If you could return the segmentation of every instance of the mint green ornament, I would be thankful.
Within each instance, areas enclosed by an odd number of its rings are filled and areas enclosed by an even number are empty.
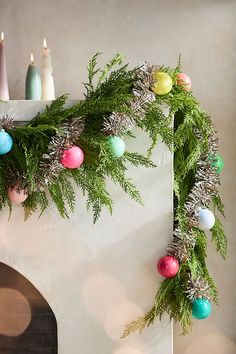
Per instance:
[[[208,317],[210,315],[211,311],[211,303],[206,299],[202,298],[199,298],[195,299],[192,305],[192,316],[197,319],[204,319]]]
[[[212,160],[211,166],[212,168],[216,168],[216,173],[219,174],[221,173],[224,167],[224,162],[223,158],[219,155],[218,154],[214,156],[209,157],[211,158],[209,159]]]
[[[120,137],[116,136],[110,136],[108,139],[109,145],[114,156],[116,157],[120,157],[124,154],[125,150],[125,144],[123,140]]]

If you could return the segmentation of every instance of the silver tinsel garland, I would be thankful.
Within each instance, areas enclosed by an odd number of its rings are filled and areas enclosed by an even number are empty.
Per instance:
[[[193,234],[190,231],[189,233],[183,232],[178,228],[174,231],[173,235],[173,239],[172,240],[167,247],[167,255],[172,256],[178,260],[180,262],[184,262],[188,260],[190,251],[194,248],[196,242]]]
[[[69,122],[65,123],[61,126],[61,133],[58,135],[53,137],[48,147],[48,151],[43,156],[39,169],[35,183],[36,185],[36,190],[43,190],[51,184],[59,175],[64,168],[60,161],[62,159],[64,151],[70,147],[77,142],[84,129],[85,125],[85,117],[79,117],[77,118],[72,118]]]
[[[26,192],[28,192],[28,182],[27,177],[20,172],[16,170],[12,171],[14,170],[9,169],[6,174],[7,178],[6,179],[7,183],[7,187],[10,188],[15,189],[19,192],[21,192],[23,190]]]
[[[153,79],[153,73],[157,68],[149,62],[144,62],[136,69],[137,79],[134,89],[133,88],[134,99],[130,101],[127,105],[132,111],[134,116],[136,113],[139,117],[143,117],[145,114],[145,106],[149,103],[155,101],[155,94],[150,90],[154,82]],[[132,116],[125,113],[117,112],[113,112],[109,117],[104,119],[103,128],[103,132],[107,135],[121,135],[126,133],[134,128],[135,122]]]
[[[195,226],[196,228],[198,224],[198,214],[199,208],[209,207],[211,203],[212,199],[217,193],[217,188],[220,184],[220,180],[219,175],[211,165],[212,164],[212,160],[218,151],[218,147],[219,141],[217,136],[214,130],[209,137],[209,150],[207,156],[202,156],[199,160],[197,164],[196,179],[195,183],[188,197],[185,207],[189,220],[189,226],[191,227]],[[198,139],[201,139],[201,135],[197,130],[195,133]]]
[[[126,114],[117,112],[113,112],[109,117],[104,119],[103,128],[103,132],[107,135],[121,135],[126,133],[134,128],[134,122],[132,118]]]
[[[190,301],[193,301],[198,298],[204,298],[208,300],[210,300],[210,296],[209,293],[210,287],[208,283],[205,279],[201,277],[197,277],[196,279],[192,279],[191,276],[188,281],[187,281],[185,293],[186,293],[187,297]]]
[[[216,173],[215,168],[211,166],[213,159],[217,155],[219,141],[216,134],[213,130],[208,140],[209,142],[208,153],[200,158],[197,163],[196,179],[193,187],[187,199],[185,206],[188,218],[188,232],[182,232],[180,229],[176,228],[173,234],[173,239],[167,248],[167,254],[172,256],[179,260],[179,262],[184,262],[190,258],[190,253],[195,245],[194,235],[190,231],[192,227],[198,227],[198,214],[199,208],[209,207],[213,198],[217,193],[217,188],[220,183],[219,175]],[[186,286],[186,293],[188,298],[192,301],[199,297],[202,297],[210,300],[209,291],[209,284],[203,277],[197,277],[196,279],[192,279],[191,274]],[[195,134],[198,139],[202,138],[201,133],[196,129]]]
[[[4,129],[5,130],[10,130],[15,128],[14,118],[9,116],[10,115],[4,115],[0,116],[0,130]]]

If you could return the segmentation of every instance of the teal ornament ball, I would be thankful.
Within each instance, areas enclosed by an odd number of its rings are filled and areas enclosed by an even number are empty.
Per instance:
[[[211,303],[206,299],[202,298],[199,298],[195,299],[192,305],[192,316],[197,319],[201,320],[206,318],[210,315],[211,311]]]
[[[12,137],[8,133],[3,130],[1,130],[0,133],[0,155],[3,155],[8,153],[12,148],[13,142]]]
[[[216,173],[219,174],[221,173],[224,167],[224,162],[223,158],[219,155],[218,154],[213,157],[210,157],[210,158],[212,161],[211,166],[212,168],[216,168]]]
[[[125,150],[125,144],[123,140],[120,137],[116,136],[110,136],[108,139],[109,145],[113,155],[116,157],[120,157],[124,154]]]

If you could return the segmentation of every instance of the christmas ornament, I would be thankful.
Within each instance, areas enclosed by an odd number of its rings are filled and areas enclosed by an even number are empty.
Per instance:
[[[209,230],[214,226],[215,222],[215,217],[213,213],[208,209],[202,209],[200,208],[197,213],[198,215],[198,228],[205,231]]]
[[[23,202],[27,199],[28,195],[26,191],[24,190],[22,190],[16,187],[9,187],[7,191],[8,196],[9,200],[13,203],[19,204]]]
[[[157,94],[158,95],[164,95],[170,92],[172,88],[172,79],[167,73],[158,71],[155,73],[154,74],[154,79],[155,81],[152,87],[153,92]]]
[[[2,155],[6,154],[12,149],[13,141],[11,136],[6,131],[2,129],[0,132],[0,155]]]
[[[192,306],[192,316],[197,319],[204,319],[208,317],[210,315],[211,311],[211,303],[206,299],[202,298],[198,298],[194,300]]]
[[[108,138],[109,145],[111,149],[112,153],[115,157],[120,157],[124,154],[125,150],[125,144],[123,140],[120,137],[116,136],[112,136]]]
[[[81,148],[77,146],[74,146],[64,151],[63,157],[61,161],[61,164],[65,167],[71,169],[79,168],[83,162],[84,160],[84,154]]]
[[[181,86],[183,87],[185,91],[190,91],[191,89],[192,82],[191,81],[190,77],[184,73],[181,73],[177,74],[177,85]]]
[[[166,278],[170,278],[175,276],[178,272],[179,268],[179,263],[177,259],[171,256],[164,256],[158,261],[157,265],[157,269],[160,274]]]
[[[216,173],[219,174],[221,173],[224,167],[224,161],[222,157],[220,155],[216,154],[215,156],[211,157],[210,156],[210,160],[212,160],[211,167],[216,169]]]

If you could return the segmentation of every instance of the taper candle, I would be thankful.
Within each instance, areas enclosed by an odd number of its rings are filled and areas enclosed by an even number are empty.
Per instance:
[[[53,69],[52,65],[52,61],[50,53],[50,49],[47,47],[47,43],[45,38],[44,37],[43,47],[44,45],[42,60],[43,61],[42,68],[42,100],[53,100],[55,99],[55,95],[54,80],[52,75]]]
[[[41,92],[42,94],[41,85],[41,80],[39,71],[37,67],[34,62],[34,58],[32,53],[31,56],[31,63],[28,68],[26,77],[25,90],[25,99],[28,100],[41,100]]]
[[[9,100],[9,96],[8,83],[6,67],[5,52],[5,45],[4,38],[4,34],[2,31],[1,35],[0,46],[0,100],[6,101],[4,100]]]

